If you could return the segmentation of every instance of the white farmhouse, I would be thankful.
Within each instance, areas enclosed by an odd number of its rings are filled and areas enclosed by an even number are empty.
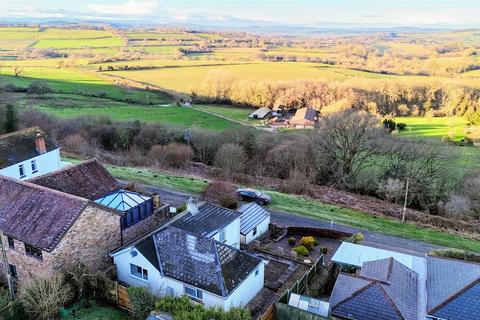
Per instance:
[[[248,244],[263,234],[268,231],[269,226],[270,222],[270,213],[261,206],[253,202],[242,205],[238,210],[241,214],[240,223],[240,240],[241,244]]]
[[[227,310],[233,306],[237,307],[244,306],[263,288],[264,278],[264,261],[218,241],[173,227],[168,226],[125,247],[119,249],[111,254],[116,266],[118,280],[126,285],[147,287],[153,292],[158,295],[180,296],[185,295],[207,307],[220,307]]]
[[[0,135],[0,175],[23,180],[32,178],[58,170],[61,166],[60,149],[53,140],[46,136],[44,132],[39,127],[33,127],[2,135]]]
[[[182,229],[189,232],[212,239],[236,248],[240,248],[240,219],[241,213],[225,208],[209,203],[201,202],[199,203],[195,200],[191,198],[187,200],[187,208],[186,212],[181,213],[179,217],[175,221],[171,223],[171,226]]]

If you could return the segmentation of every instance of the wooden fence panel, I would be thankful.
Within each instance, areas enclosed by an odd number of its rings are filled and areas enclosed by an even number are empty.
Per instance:
[[[127,289],[125,286],[118,284],[117,287],[117,301],[118,305],[122,308],[130,311],[131,309],[131,305]]]
[[[270,308],[257,320],[274,320],[275,312],[274,313],[275,305],[271,305]]]

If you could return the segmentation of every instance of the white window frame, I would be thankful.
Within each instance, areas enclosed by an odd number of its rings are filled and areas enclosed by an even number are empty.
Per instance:
[[[219,236],[219,242],[225,243],[226,241],[225,228],[221,230],[220,229]]]
[[[148,276],[149,278],[148,271],[148,270],[143,268],[143,267],[136,265],[132,263],[130,263],[130,276],[143,281],[148,282]],[[142,277],[140,277],[137,275],[132,273],[132,269],[135,268],[139,268],[143,271],[141,273]],[[145,275],[146,272],[146,278],[144,277]]]
[[[20,178],[24,178],[26,177],[25,168],[23,164],[21,164],[18,166],[19,172],[19,174]]]
[[[37,163],[36,160],[31,160],[31,165],[32,173],[37,173],[38,171]]]
[[[196,288],[184,285],[184,294],[189,297],[200,301],[203,301],[203,291],[199,289],[196,289]],[[188,290],[191,290],[193,294],[188,293]]]

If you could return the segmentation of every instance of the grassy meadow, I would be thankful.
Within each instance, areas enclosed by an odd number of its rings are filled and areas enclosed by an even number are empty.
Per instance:
[[[396,117],[395,120],[398,123],[405,123],[407,126],[405,130],[398,132],[399,136],[411,138],[418,138],[441,139],[445,137],[451,137],[452,139],[457,141],[466,137],[465,129],[467,125],[467,121],[463,118],[459,117],[430,117],[432,118],[424,117]]]

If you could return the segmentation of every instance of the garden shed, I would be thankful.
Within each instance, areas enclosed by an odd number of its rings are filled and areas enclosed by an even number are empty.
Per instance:
[[[249,243],[268,231],[269,226],[270,222],[270,213],[261,206],[254,202],[243,205],[237,210],[242,214],[240,220],[240,243],[245,245]]]

